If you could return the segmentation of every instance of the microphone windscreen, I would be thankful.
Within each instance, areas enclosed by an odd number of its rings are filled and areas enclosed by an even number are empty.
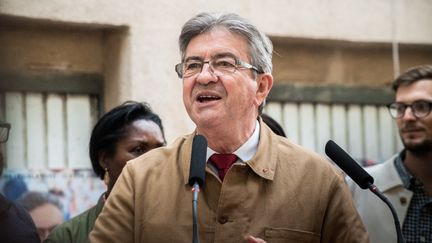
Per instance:
[[[201,135],[196,135],[193,140],[192,146],[191,159],[189,177],[188,185],[193,186],[195,182],[197,182],[201,188],[203,186],[205,178],[206,157],[207,151],[207,141],[205,137]]]
[[[369,174],[350,156],[341,148],[337,144],[330,139],[325,146],[325,153],[357,184],[363,189],[368,189],[370,185],[372,185],[374,181],[373,177]]]

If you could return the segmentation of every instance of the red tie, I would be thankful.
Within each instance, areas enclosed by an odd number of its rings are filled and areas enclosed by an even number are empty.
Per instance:
[[[234,154],[216,154],[216,153],[211,156],[210,156],[209,160],[215,165],[218,170],[218,173],[221,180],[223,181],[224,178],[227,172],[233,163],[234,164],[237,160],[237,156]]]

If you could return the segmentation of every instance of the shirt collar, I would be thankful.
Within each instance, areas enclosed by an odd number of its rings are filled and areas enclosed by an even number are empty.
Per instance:
[[[415,184],[416,179],[409,173],[404,164],[403,161],[405,157],[405,150],[404,150],[399,153],[399,155],[395,158],[394,162],[396,169],[402,181],[404,187],[408,189],[413,185],[411,184]]]
[[[252,135],[240,148],[233,152],[233,154],[237,155],[238,158],[243,162],[250,160],[255,154],[256,153],[259,141],[260,127],[258,120],[256,120],[256,123],[254,131]],[[213,150],[209,147],[207,147],[207,156],[206,161],[208,161],[209,157],[217,152]]]

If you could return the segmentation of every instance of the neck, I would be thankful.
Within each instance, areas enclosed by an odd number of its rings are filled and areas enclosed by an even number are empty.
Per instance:
[[[109,198],[108,197],[110,194],[114,186],[115,182],[115,180],[110,180],[107,186],[107,189],[105,193],[105,198]]]
[[[221,125],[221,127],[208,129],[201,129],[197,128],[197,133],[204,135],[207,139],[209,147],[215,151],[221,153],[231,153],[235,151],[245,143],[252,135],[255,129],[256,119],[249,121],[245,126],[245,122],[239,123],[233,123],[229,126]]]
[[[404,163],[407,169],[414,177],[422,182],[426,191],[428,195],[432,195],[432,151],[422,154],[413,153],[407,150],[405,159]]]

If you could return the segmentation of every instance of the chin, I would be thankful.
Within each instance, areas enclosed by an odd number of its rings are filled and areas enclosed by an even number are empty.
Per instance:
[[[215,120],[219,120],[222,116],[220,115],[223,114],[219,111],[213,110],[208,110],[202,109],[204,110],[195,111],[194,114],[194,118],[196,121],[205,122],[210,122]]]
[[[196,127],[205,128],[209,128],[213,126],[214,123],[215,125],[215,119],[211,119],[201,118],[202,119],[197,119],[195,123],[198,126]]]
[[[405,149],[415,154],[421,154],[430,153],[432,150],[432,140],[415,141],[411,141],[407,140],[409,141],[403,141],[403,142]]]
[[[200,117],[198,118],[194,121],[197,127],[198,128],[202,130],[205,129],[205,130],[210,129],[217,129],[217,127],[221,124],[220,119],[212,117],[207,116],[205,117]]]

